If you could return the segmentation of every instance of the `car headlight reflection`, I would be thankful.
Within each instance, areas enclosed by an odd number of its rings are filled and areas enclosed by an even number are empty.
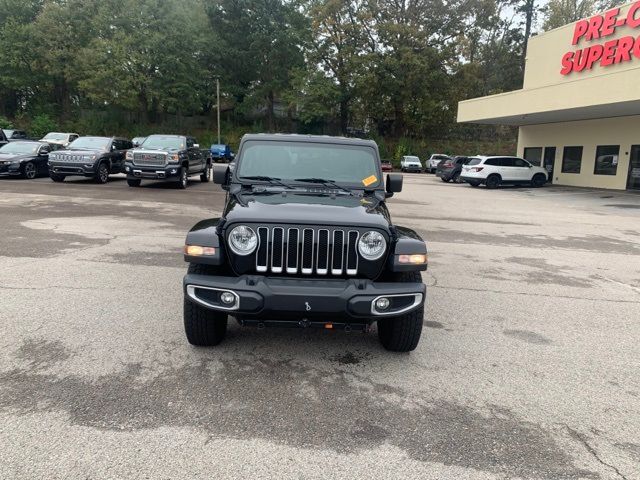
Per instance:
[[[358,243],[358,249],[361,256],[367,260],[377,260],[384,254],[386,247],[386,241],[384,237],[381,233],[374,231],[369,231],[362,235]]]
[[[229,245],[232,251],[238,255],[246,256],[254,252],[258,244],[258,238],[255,232],[249,227],[244,225],[240,225],[232,229],[229,235]]]

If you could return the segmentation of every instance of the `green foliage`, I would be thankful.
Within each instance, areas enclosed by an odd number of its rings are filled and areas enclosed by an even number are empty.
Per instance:
[[[7,118],[3,116],[0,116],[0,128],[9,129],[13,128],[13,123]]]
[[[327,134],[362,132],[379,140],[382,156],[398,158],[405,153],[427,153],[432,147],[426,139],[438,139],[455,151],[452,139],[464,136],[476,141],[512,142],[514,131],[455,125],[457,102],[466,98],[520,88],[527,28],[538,11],[533,0],[415,0],[399,2],[384,0],[139,0],[0,0],[0,114],[34,133],[51,127],[83,134],[117,134],[131,136],[163,131],[194,133],[205,146],[216,140],[216,78],[220,78],[223,137],[236,148],[242,134],[248,131],[285,131]],[[551,0],[550,7],[566,0]]]
[[[35,138],[40,138],[50,132],[55,131],[59,131],[59,127],[56,121],[47,114],[37,114],[31,122],[29,129],[30,134]]]

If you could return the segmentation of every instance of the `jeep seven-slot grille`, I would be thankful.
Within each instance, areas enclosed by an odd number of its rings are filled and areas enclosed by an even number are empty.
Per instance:
[[[358,231],[351,230],[316,228],[280,227],[258,227],[257,232],[259,239],[259,245],[256,255],[256,271],[261,272],[266,272],[309,275],[313,274],[322,275],[356,275],[358,271],[358,261],[357,244],[359,237]]]

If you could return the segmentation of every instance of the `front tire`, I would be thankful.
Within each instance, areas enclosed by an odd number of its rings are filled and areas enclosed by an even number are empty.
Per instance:
[[[180,170],[180,176],[178,181],[177,186],[180,189],[186,189],[188,185],[188,174],[187,167],[182,167]]]
[[[184,326],[187,339],[190,344],[196,346],[215,346],[221,343],[224,339],[226,335],[228,320],[227,314],[208,309],[190,301],[186,296],[184,299]],[[210,266],[194,264],[190,264],[188,272],[192,274],[207,275],[211,275],[215,274],[215,268]]]
[[[109,166],[104,162],[103,162],[99,164],[97,172],[95,178],[96,183],[101,184],[105,184],[108,182],[109,178]]]
[[[441,177],[441,181],[447,183],[449,183],[450,179],[443,177]]]
[[[52,173],[50,173],[49,177],[50,175],[51,180],[57,183],[60,183],[64,181],[66,177],[63,175]]]
[[[486,180],[485,184],[488,189],[494,189],[500,186],[501,182],[501,179],[499,175],[493,174],[495,175],[490,175]]]
[[[27,162],[23,167],[22,174],[23,178],[28,179],[35,179],[37,175],[37,169],[34,163],[32,162]]]
[[[141,184],[141,180],[139,179],[127,179],[127,183],[129,187],[139,187]]]
[[[546,178],[543,174],[539,173],[535,175],[534,175],[531,182],[532,187],[537,188],[543,187],[546,182]]]
[[[377,321],[378,335],[380,342],[386,350],[397,352],[406,352],[413,351],[417,346],[420,339],[423,326],[424,312],[424,305],[418,309],[397,317],[381,319]],[[390,281],[401,283],[411,283],[422,282],[421,276],[419,272],[402,272],[394,274]]]

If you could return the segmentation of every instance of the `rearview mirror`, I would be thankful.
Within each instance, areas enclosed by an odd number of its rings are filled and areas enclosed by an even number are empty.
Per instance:
[[[229,170],[228,166],[221,167],[219,166],[213,166],[213,182],[222,186],[223,189],[228,189],[228,182]]]
[[[403,175],[396,173],[391,173],[387,175],[386,182],[386,191],[391,197],[395,193],[401,192],[403,187]]]

